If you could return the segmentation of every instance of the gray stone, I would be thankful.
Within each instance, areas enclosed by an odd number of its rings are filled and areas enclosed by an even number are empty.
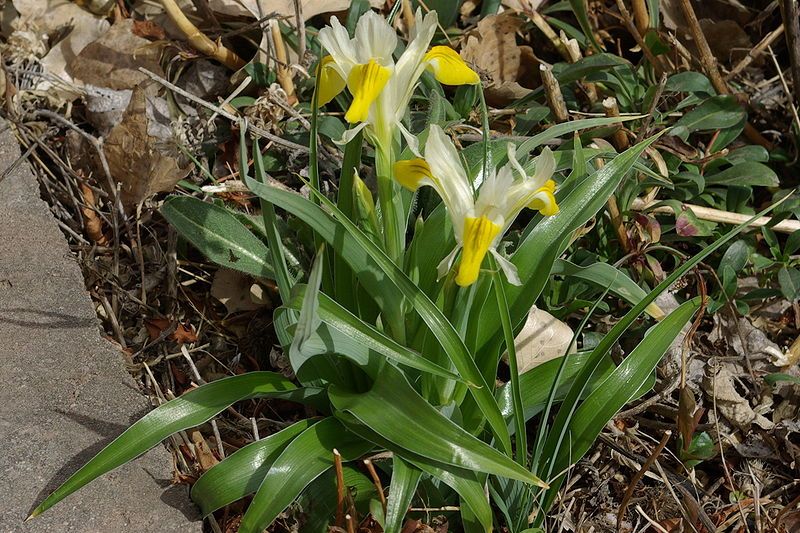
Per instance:
[[[25,161],[0,182],[0,445],[0,533],[22,532],[45,533],[199,532],[202,528],[196,508],[190,503],[186,486],[171,486],[172,460],[166,449],[161,445],[132,462],[98,479],[31,521],[23,521],[40,501],[102,448],[148,410],[148,404],[124,369],[121,353],[102,337],[81,273],[45,203],[39,198],[37,182]],[[19,157],[19,148],[8,125],[0,121],[0,174]]]

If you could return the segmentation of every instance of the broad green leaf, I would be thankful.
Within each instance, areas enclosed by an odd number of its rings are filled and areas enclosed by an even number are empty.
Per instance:
[[[706,99],[703,103],[687,113],[676,122],[671,134],[677,136],[685,137],[690,133],[697,131],[708,131],[727,128],[735,126],[747,115],[733,96],[721,95]]]
[[[188,196],[172,196],[165,202],[160,211],[165,218],[174,226],[177,231],[209,259],[219,265],[259,277],[273,277],[272,266],[266,261],[270,253],[266,245],[254,235],[225,208]]]
[[[386,518],[384,528],[385,533],[401,533],[405,517],[410,506],[423,471],[404,460],[399,454],[394,454],[392,460],[392,477],[387,501]]]
[[[492,389],[485,380],[459,334],[437,306],[424,294],[390,258],[323,195],[312,188],[312,192],[335,216],[340,225],[359,245],[362,253],[368,253],[388,279],[398,288],[423,319],[446,353],[462,378],[470,385],[469,390],[504,451],[511,454],[511,443],[506,426],[492,394]],[[248,179],[248,186],[259,194],[271,201],[281,195],[272,196],[277,190],[272,187],[258,187],[262,184]],[[391,284],[383,282],[382,287],[388,288]],[[388,322],[393,317],[387,317]]]
[[[329,391],[329,397],[336,409],[348,412],[375,432],[404,449],[444,464],[510,478],[541,486],[542,482],[527,470],[496,449],[470,434],[440,413],[412,388],[401,373],[390,365],[386,365],[379,374],[371,389],[364,393],[353,393],[333,385]]]
[[[553,73],[561,85],[565,85],[583,78],[599,71],[607,71],[620,66],[631,66],[630,62],[615,54],[604,53],[600,53],[583,57],[574,63],[560,63],[554,66]]]
[[[764,381],[773,386],[777,383],[784,382],[796,384],[800,384],[800,377],[788,374],[782,373],[772,373],[764,376]]]
[[[800,269],[783,267],[778,271],[778,279],[781,290],[786,299],[792,302],[800,300]]]
[[[340,257],[344,259],[353,270],[361,284],[382,308],[390,307],[385,304],[394,299],[402,298],[401,294],[377,265],[361,244],[348,233],[341,225],[337,224],[334,218],[312,202],[296,193],[276,188],[246,177],[246,183],[254,193],[300,219],[333,248]]]
[[[318,420],[304,419],[278,432],[244,446],[204,473],[193,485],[191,491],[191,498],[201,509],[203,516],[207,516],[214,511],[256,492],[272,464],[290,442]]]
[[[172,434],[204,423],[234,403],[249,398],[284,395],[298,390],[295,385],[282,376],[272,372],[252,372],[246,374],[220,379],[192,390],[158,407],[136,422],[70,477],[35,509],[31,516],[40,514],[64,498],[98,477],[139,456]]]
[[[334,448],[342,455],[343,461],[355,460],[369,451],[375,445],[348,431],[334,418],[327,418],[313,425],[291,441],[276,459],[268,471],[243,517],[238,533],[259,533],[272,523],[275,518],[289,506],[312,481],[334,465]]]
[[[642,385],[652,373],[656,366],[683,328],[687,324],[699,307],[699,299],[693,299],[681,305],[650,330],[639,344],[605,380],[584,400],[575,412],[566,431],[566,441],[559,447],[552,471],[558,473],[581,458],[589,449],[607,422],[640,391]],[[551,435],[559,435],[556,430]]]
[[[328,330],[326,335],[320,333],[316,339],[325,343],[325,353],[337,353],[349,357],[362,366],[367,364],[368,351],[372,350],[398,363],[457,381],[462,381],[459,376],[431,362],[418,353],[402,345],[349,312],[332,299],[323,293],[318,293],[318,306],[317,311],[319,318],[334,331]],[[307,289],[299,285],[295,296],[286,305],[290,308],[300,311]]]
[[[601,288],[609,288],[609,291],[624,299],[630,304],[635,305],[646,296],[646,292],[633,281],[627,274],[607,263],[599,262],[583,267],[559,258],[554,264],[551,275],[561,275],[581,279],[591,283]],[[647,308],[645,312],[654,318],[659,319],[664,318],[664,312],[653,302]]]
[[[734,165],[722,171],[712,174],[705,174],[705,179],[706,185],[716,185],[761,186],[776,187],[780,184],[778,177],[772,169],[761,163],[754,161],[746,161]]]

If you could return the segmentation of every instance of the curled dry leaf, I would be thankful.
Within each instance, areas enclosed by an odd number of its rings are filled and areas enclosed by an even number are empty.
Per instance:
[[[207,442],[200,431],[195,429],[190,434],[191,441],[194,445],[194,454],[202,472],[206,472],[214,466],[219,463],[219,461],[211,450]]]
[[[489,78],[486,88],[486,99],[493,105],[502,105],[526,95],[535,87],[534,82],[538,82],[537,72],[539,63],[530,47],[517,45],[516,34],[522,24],[522,20],[518,17],[508,14],[502,14],[485,17],[478,24],[476,29],[468,34],[461,54],[464,60],[476,67],[482,75]]]
[[[515,345],[517,353],[518,370],[521,374],[543,363],[562,356],[566,353],[575,353],[576,349],[575,343],[570,346],[573,336],[573,332],[570,327],[546,311],[533,307],[529,313],[524,326],[515,339]]]
[[[170,191],[178,181],[186,177],[191,168],[190,164],[181,164],[181,155],[177,147],[175,133],[172,128],[166,103],[163,99],[146,95],[144,83],[134,89],[130,101],[119,124],[112,129],[104,143],[104,150],[110,171],[115,181],[121,183],[121,194],[123,205],[127,208],[131,208],[141,201],[158,192]]]
[[[702,386],[705,393],[716,400],[716,405],[719,412],[723,417],[736,427],[744,431],[748,431],[753,423],[764,429],[771,429],[775,424],[754,410],[747,398],[743,397],[735,386],[736,378],[741,372],[732,372],[732,365],[720,365],[715,369],[709,366]]]
[[[98,215],[96,209],[96,202],[94,192],[87,184],[83,182],[79,184],[84,201],[85,206],[81,209],[84,221],[84,229],[90,240],[100,246],[104,246],[108,244],[109,240],[103,231],[103,224],[102,220]]]

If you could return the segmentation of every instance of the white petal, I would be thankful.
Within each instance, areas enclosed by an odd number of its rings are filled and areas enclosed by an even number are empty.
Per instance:
[[[512,143],[509,142],[507,145],[508,163],[512,169],[516,171],[521,179],[527,178],[527,175],[523,168],[516,157],[516,146]]]
[[[518,275],[517,269],[515,265],[505,258],[492,247],[490,250],[497,262],[509,283],[516,286],[521,286],[522,283]]]
[[[393,53],[397,44],[397,37],[395,31],[383,17],[372,11],[368,11],[360,17],[356,27],[355,34],[357,57],[361,64],[367,63],[370,59],[374,59],[382,65],[387,66],[393,64]]]
[[[415,28],[415,35],[397,62],[389,90],[391,91],[391,105],[396,118],[398,119],[404,114],[417,83],[425,68],[423,60],[437,27],[437,16],[435,11],[428,13],[423,20],[419,8],[416,13],[417,21]]]
[[[402,122],[398,121],[397,120],[396,124],[401,133],[405,139],[411,152],[417,157],[422,157],[419,151],[419,142],[418,138],[414,135],[406,128]]]
[[[460,245],[457,245],[439,264],[437,267],[437,281],[447,275],[447,274],[451,269],[456,256],[461,247]]]
[[[345,131],[341,139],[333,141],[334,143],[341,146],[345,145],[351,141],[363,128],[367,126],[368,122],[363,122],[352,128]]]
[[[330,21],[330,26],[321,29],[319,33],[319,41],[332,57],[342,76],[346,80],[352,67],[358,63],[357,56],[354,44],[351,40],[347,31],[339,22],[338,18],[332,17]]]
[[[425,149],[425,158],[429,165],[435,182],[434,186],[448,209],[454,224],[457,239],[461,237],[460,229],[463,225],[463,218],[471,212],[474,206],[473,199],[473,194],[457,151],[451,140],[438,125],[432,124],[429,129],[429,134]]]
[[[556,166],[556,162],[552,152],[549,147],[545,147],[540,154],[535,160],[535,173],[532,179],[533,181],[533,189],[535,190],[541,187],[553,176]]]

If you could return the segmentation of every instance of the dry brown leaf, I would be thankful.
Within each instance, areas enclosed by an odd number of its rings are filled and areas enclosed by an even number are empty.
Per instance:
[[[191,169],[190,164],[180,165],[180,157],[167,113],[166,102],[159,98],[147,96],[143,83],[134,89],[131,98],[120,123],[112,129],[104,143],[104,150],[110,171],[115,181],[122,183],[121,194],[123,205],[129,209],[153,194],[172,190],[176,183],[185,177]]]
[[[221,268],[215,272],[210,291],[211,295],[218,300],[224,305],[229,313],[233,313],[258,309],[266,303],[263,299],[263,290],[256,289],[255,294],[252,286],[261,287],[256,284],[254,284],[251,277],[235,270]],[[257,298],[262,297],[261,302],[254,300],[254,296]]]
[[[194,445],[195,457],[197,460],[202,471],[206,472],[214,466],[219,463],[219,461],[211,450],[207,442],[199,430],[194,430],[190,432],[191,441]]]
[[[522,329],[515,339],[515,345],[517,353],[518,371],[521,374],[545,362],[562,356],[566,353],[569,345],[569,353],[575,353],[576,349],[575,344],[570,345],[574,333],[569,326],[554,317],[546,311],[533,307],[530,312]]]
[[[82,212],[84,221],[84,229],[87,235],[92,241],[100,246],[104,246],[108,244],[109,240],[103,231],[103,224],[102,220],[97,213],[95,209],[96,203],[94,192],[86,183],[80,183],[81,192],[83,196],[85,207],[82,208]]]
[[[709,366],[702,385],[704,392],[716,400],[716,407],[721,415],[736,427],[747,432],[752,424],[756,424],[764,429],[770,429],[775,425],[762,415],[754,410],[749,401],[738,392],[735,385],[737,373],[731,370],[731,365],[720,366],[715,370]]]
[[[534,80],[539,80],[534,74],[538,68],[538,63],[530,47],[516,45],[516,33],[522,25],[522,20],[510,14],[487,16],[479,22],[476,29],[468,34],[461,55],[465,61],[475,66],[481,74],[489,78],[486,88],[486,98],[492,105],[502,105],[526,95],[535,87]],[[522,86],[523,81],[528,86]]]
[[[149,78],[137,69],[142,67],[163,76],[159,60],[160,52],[151,42],[133,33],[134,23],[131,19],[125,19],[113,25],[104,35],[83,48],[77,56],[68,63],[67,70],[75,80],[98,87],[103,87],[117,90],[132,89]]]
[[[271,13],[275,13],[282,17],[295,17],[294,0],[272,0],[268,2],[262,2],[265,12],[259,10],[259,0],[209,0],[208,4],[212,11],[222,14],[233,16],[242,16],[255,17],[259,19]],[[320,14],[347,10],[350,6],[352,0],[301,0],[302,14],[305,21]],[[384,4],[384,0],[369,0],[372,7],[380,7]]]

